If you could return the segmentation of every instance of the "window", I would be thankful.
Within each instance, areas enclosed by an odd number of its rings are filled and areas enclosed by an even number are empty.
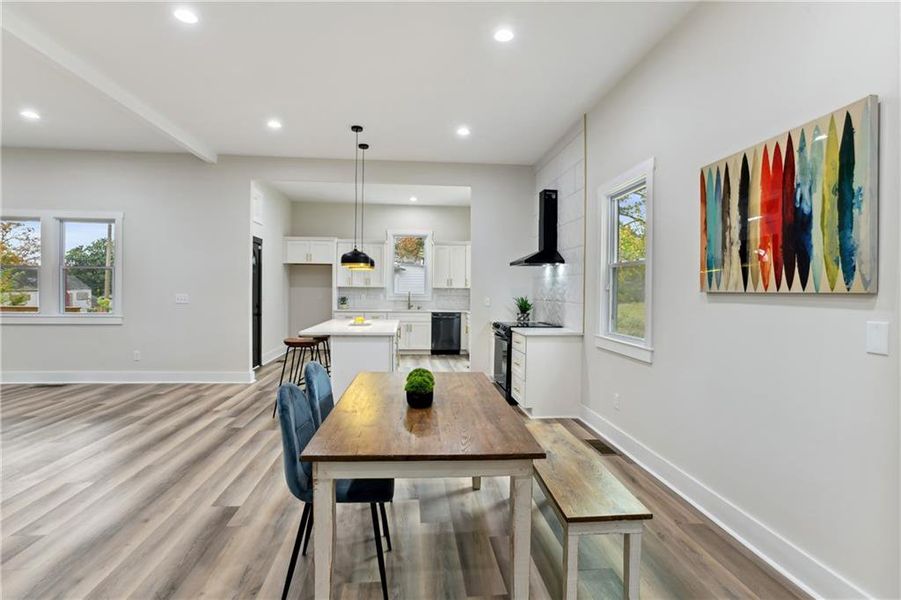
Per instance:
[[[94,221],[62,220],[61,225],[63,254],[61,262],[61,276],[63,295],[61,303],[67,313],[109,313],[113,307],[114,295],[114,264],[115,260],[114,241],[115,224],[112,220]]]
[[[431,263],[431,234],[427,232],[408,232],[389,232],[389,239],[393,250],[392,255],[391,292],[396,297],[406,297],[408,294],[419,299],[429,298],[431,294],[431,287],[429,283],[429,270]]]
[[[27,213],[12,210],[4,212],[0,232],[0,317],[3,323],[94,323],[117,324],[122,322],[121,300],[122,278],[121,274],[122,218],[121,213],[106,213],[59,211],[35,211]]]
[[[651,211],[653,159],[638,166],[601,188],[600,199],[603,269],[601,274],[602,288],[598,340],[597,346],[651,362]]]
[[[39,275],[41,263],[41,220],[33,219],[3,219],[0,225],[0,312],[37,313],[40,305],[39,286]]]

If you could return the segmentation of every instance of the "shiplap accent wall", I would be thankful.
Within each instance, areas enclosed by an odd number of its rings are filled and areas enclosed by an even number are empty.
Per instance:
[[[584,242],[584,201],[585,163],[584,124],[581,118],[535,166],[535,178],[536,182],[534,205],[535,227],[534,238],[537,249],[538,193],[544,189],[556,189],[558,193],[558,248],[565,260],[565,265],[534,268],[533,293],[535,307],[534,318],[562,325],[579,331],[583,330]]]

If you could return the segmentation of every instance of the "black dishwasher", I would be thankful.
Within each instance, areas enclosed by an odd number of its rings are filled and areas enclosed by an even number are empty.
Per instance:
[[[432,330],[431,341],[431,354],[460,354],[461,338],[461,313],[447,312],[433,312],[431,319]]]

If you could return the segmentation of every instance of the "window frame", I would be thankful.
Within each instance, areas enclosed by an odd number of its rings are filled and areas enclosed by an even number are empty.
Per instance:
[[[407,298],[407,293],[395,293],[394,282],[394,252],[395,236],[417,236],[426,238],[424,244],[424,263],[425,271],[424,282],[425,290],[423,294],[411,294],[411,300],[431,301],[433,293],[432,280],[434,251],[433,232],[429,230],[399,229],[397,230],[387,230],[386,234],[389,257],[386,256],[386,262],[387,295],[389,299],[399,300]],[[387,268],[390,263],[391,269]]]
[[[651,363],[653,359],[652,333],[653,295],[653,227],[654,157],[633,167],[598,188],[598,222],[600,259],[597,315],[599,319],[595,342],[598,348],[618,353],[643,362]],[[615,286],[614,275],[618,268],[643,264],[645,268],[644,279],[644,312],[645,334],[643,339],[615,332],[613,323],[615,299],[613,293]],[[646,217],[645,246],[645,256],[643,261],[618,261],[616,244],[618,239],[619,213],[616,199],[637,186],[643,181],[646,189],[645,211]]]
[[[41,264],[39,268],[39,288],[41,296],[38,313],[0,313],[0,324],[48,324],[52,325],[65,324],[85,325],[89,324],[122,325],[124,318],[123,304],[124,216],[122,212],[97,211],[40,210],[4,209],[0,215],[3,220],[30,218],[41,222]],[[109,313],[65,313],[64,291],[63,221],[89,221],[112,222],[114,226],[114,252],[115,260],[112,268],[113,276],[113,310]]]

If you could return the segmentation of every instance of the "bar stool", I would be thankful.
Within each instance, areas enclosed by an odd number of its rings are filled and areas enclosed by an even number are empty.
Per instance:
[[[321,343],[317,338],[307,337],[289,337],[284,339],[286,350],[284,357],[283,367],[280,375],[279,386],[285,381],[286,370],[287,372],[287,381],[303,387],[302,370],[304,363],[309,360],[317,360],[321,362],[322,354],[320,349]],[[273,418],[274,418],[277,406],[273,409]],[[288,369],[289,356],[291,365]],[[309,350],[309,356],[306,355]]]
[[[320,358],[319,362],[324,366],[328,374],[331,375],[331,361],[330,340],[330,336],[315,336],[313,339],[321,346],[320,351]]]

